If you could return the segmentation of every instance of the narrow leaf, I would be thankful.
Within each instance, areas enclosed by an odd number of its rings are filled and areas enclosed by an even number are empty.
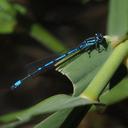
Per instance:
[[[108,27],[107,34],[110,35],[125,35],[128,31],[128,14],[127,16],[128,10],[128,5],[127,7],[128,3],[128,0],[110,0],[109,6],[109,10],[108,23]]]
[[[63,45],[61,41],[60,41],[51,34],[44,28],[40,25],[36,24],[32,25],[30,33],[31,36],[37,40],[43,45],[50,49],[51,50],[55,52],[58,52],[59,53],[63,51],[67,51],[67,50],[64,45]]]
[[[125,99],[128,98],[128,78],[127,77],[125,78],[118,84],[113,88],[102,95],[101,94],[100,100],[101,102],[107,105],[110,105]]]

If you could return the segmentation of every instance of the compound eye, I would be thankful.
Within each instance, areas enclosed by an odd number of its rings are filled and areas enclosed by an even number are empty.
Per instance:
[[[101,33],[96,33],[95,36],[98,42],[102,42],[103,41],[103,37]]]

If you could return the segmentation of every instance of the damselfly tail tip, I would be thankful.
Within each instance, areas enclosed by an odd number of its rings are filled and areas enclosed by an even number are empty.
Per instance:
[[[13,90],[20,86],[22,84],[21,80],[16,81],[11,87],[11,90]]]
[[[12,90],[16,89],[15,88],[15,86],[13,85],[9,88]]]

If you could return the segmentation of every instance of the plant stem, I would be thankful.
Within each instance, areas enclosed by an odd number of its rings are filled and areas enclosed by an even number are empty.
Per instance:
[[[122,62],[124,59],[124,58],[128,56],[128,40],[124,42],[123,42],[115,48],[115,49],[112,54],[105,63],[101,69],[86,89],[81,95],[81,97],[86,97],[87,99],[87,97],[92,100],[97,100],[99,96],[102,92],[103,90],[106,86],[108,82],[111,78],[113,74],[114,74],[116,70]]]

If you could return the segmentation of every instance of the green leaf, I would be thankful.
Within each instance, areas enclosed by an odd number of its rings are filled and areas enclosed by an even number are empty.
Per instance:
[[[59,128],[64,121],[68,116],[72,110],[72,108],[68,109],[65,109],[57,112],[53,114],[44,120],[40,123],[35,126],[34,128],[50,128],[52,123],[52,128]]]
[[[8,115],[2,116],[0,118],[1,121],[11,121],[19,119],[19,120],[23,120],[31,118],[31,117],[39,114],[48,113],[64,109],[69,108],[75,107],[77,106],[89,104],[95,103],[97,102],[86,99],[78,97],[74,97],[66,95],[60,94],[62,95],[56,95],[46,99],[46,100],[43,101],[30,108],[20,112],[13,113]]]
[[[56,69],[60,72],[68,77],[71,81],[73,85],[74,91],[73,96],[77,96],[81,94],[84,89],[85,91],[85,89],[101,67],[104,63],[111,53],[112,51],[111,47],[108,47],[108,49],[103,51],[100,53],[99,53],[95,50],[92,51],[90,57],[88,53],[83,53],[77,56],[72,58],[73,59],[70,59],[65,63]]]
[[[12,16],[8,14],[3,13],[5,12],[0,12],[0,33],[4,33],[2,34],[6,33],[10,33],[13,32],[14,28],[16,24],[16,22],[15,17]]]
[[[94,100],[96,100],[100,95],[104,89],[111,78],[112,77],[119,66],[128,55],[128,40],[124,41],[126,42],[123,42],[115,48],[111,55],[107,60],[106,62],[101,69],[97,74],[93,80],[91,82],[88,87],[81,95],[81,96],[85,97],[87,96]]]
[[[64,120],[68,115],[71,112],[68,112],[68,108],[70,110],[76,106],[85,105],[97,103],[97,101],[94,101],[84,97],[85,98],[81,98],[78,96],[82,93],[101,67],[110,54],[112,50],[110,47],[106,50],[108,51],[103,51],[100,53],[99,53],[95,50],[92,51],[90,56],[89,57],[88,53],[81,53],[78,55],[69,59],[64,63],[60,65],[57,69],[59,71],[64,74],[71,80],[73,84],[74,90],[73,96],[64,95],[60,95],[54,96],[49,98],[30,108],[15,114],[13,112],[12,120],[11,118],[7,121],[12,121],[18,119],[23,122],[24,121],[28,120],[32,117],[36,115],[42,114],[48,112],[52,112],[57,111],[57,114],[56,112],[54,117],[54,115],[49,116],[49,118],[48,118],[42,122],[38,126],[45,126],[44,124],[48,125],[48,121],[50,123],[57,122],[57,121],[60,117],[61,114],[60,113],[62,109],[67,109],[67,112],[65,112],[65,116],[61,121],[60,119],[57,125],[55,125],[55,128],[57,128],[58,125],[61,125]],[[4,119],[6,119],[9,117],[11,117],[11,113],[10,115],[7,115],[0,117],[0,120],[4,121]]]
[[[26,8],[25,8],[22,6],[18,4],[14,4],[10,2],[7,0],[0,0],[0,33],[4,34],[11,33],[12,33],[14,29],[17,22],[16,15],[18,12],[22,14],[26,14],[27,11]]]
[[[30,33],[31,36],[37,40],[43,45],[50,49],[51,50],[55,52],[61,53],[63,51],[64,52],[68,50],[64,47],[64,44],[63,46],[61,41],[60,41],[51,34],[44,28],[40,25],[36,24],[35,24],[33,25],[32,25]]]
[[[91,57],[86,53],[79,55],[76,57],[72,59],[68,60],[69,61],[63,64],[58,68],[56,69],[58,70],[62,73],[66,75],[72,82],[73,83],[74,91],[73,95],[76,96],[80,95],[83,90],[87,87],[88,83],[92,80],[96,73],[99,69],[106,59],[110,54],[112,50],[110,47],[109,47],[107,51],[103,51],[105,52],[99,54],[95,51],[92,52]],[[52,115],[50,116],[45,120],[38,124],[37,124],[36,128],[50,128],[52,123],[52,127],[55,128],[59,128],[63,122],[70,113],[72,111],[70,111],[71,107],[69,110],[70,112],[65,112],[66,116],[64,119],[60,120],[58,119],[63,117],[63,115],[61,115],[61,112],[56,112],[55,115],[57,116]],[[59,123],[59,125],[56,125],[56,123]]]
[[[1,128],[14,128],[28,121],[29,120],[24,120],[20,121],[17,121],[7,124],[1,126]]]
[[[0,10],[10,14],[13,15],[15,14],[15,10],[13,8],[12,4],[7,0],[0,0]]]
[[[60,94],[62,95],[56,95],[49,98],[37,104],[29,109],[26,110],[26,111],[19,115],[19,114],[17,115],[20,120],[28,118],[32,118],[30,117],[43,113],[48,113],[60,110],[67,108],[70,108],[82,105],[96,103],[95,101],[90,101],[90,100],[78,97],[74,97],[66,95]]]
[[[14,9],[23,15],[25,15],[27,13],[27,9],[23,6],[19,4],[13,4]]]
[[[120,63],[124,57],[125,56],[127,55],[127,49],[126,45],[127,46],[127,42],[125,42],[126,44],[121,45],[116,51],[117,52],[114,52],[113,56],[116,57],[118,57],[117,62],[118,60],[119,65]],[[75,60],[74,61],[72,60],[70,61],[71,65],[71,70],[68,72],[66,71],[67,74],[66,75],[68,74],[68,76],[72,81],[73,83],[77,83],[77,78],[79,78],[75,75],[78,73],[74,73],[76,74],[70,76],[70,72],[71,72],[73,67],[72,67],[73,65],[72,64]],[[104,81],[103,83],[105,84],[104,86],[103,84],[104,88],[106,84],[106,82],[106,80],[104,78],[104,76],[107,76],[105,73],[107,71],[105,70],[104,73],[104,75],[101,76],[100,79],[98,79],[99,82],[104,80],[105,80],[105,83]],[[77,94],[75,95],[79,95],[79,93],[82,91],[79,91],[79,87],[77,90],[76,88],[76,93],[74,90],[74,95]],[[60,71],[64,70],[62,69],[65,68],[65,63],[62,67],[62,64],[59,69]],[[99,89],[98,89],[95,87],[96,88],[91,88],[92,91],[96,89],[96,90],[100,91],[99,90],[101,90],[100,92],[103,90]],[[73,72],[74,70],[77,71],[79,74],[79,69],[81,68],[74,68]],[[82,62],[81,65],[83,64],[84,66],[83,62],[84,62],[83,60],[79,61],[78,59],[78,62]],[[108,57],[111,52],[111,49],[109,49],[108,52],[109,52]],[[103,68],[104,70],[104,66],[105,68],[106,70],[106,68],[107,67],[105,66],[109,64],[104,65],[106,64],[104,64]],[[46,122],[44,121],[40,124],[45,127],[45,126],[42,124]],[[50,120],[48,121],[47,119],[47,124],[51,123],[50,122]],[[89,76],[91,76],[93,72],[89,74],[91,75]],[[110,70],[111,70],[115,71],[114,70],[110,68]],[[111,67],[110,63],[111,64],[110,62],[109,67]],[[75,87],[77,85],[74,85],[74,89]],[[56,123],[57,120],[54,119]],[[95,60],[98,61],[99,61],[99,59]],[[89,63],[92,64],[93,64],[93,62]],[[116,54],[120,54],[119,56]],[[61,121],[58,123],[62,123]],[[58,128],[60,127],[56,127],[54,128]],[[103,59],[104,61],[103,57],[101,60]],[[114,58],[113,61],[115,60]],[[101,68],[101,63],[100,66]],[[86,85],[86,80],[85,83]],[[85,88],[84,84],[83,85]],[[86,97],[88,96],[87,94]],[[106,56],[105,58],[107,58]],[[67,66],[69,66],[68,64]],[[89,86],[88,88],[90,88]],[[78,90],[78,94],[77,93]],[[110,75],[111,77],[111,74]],[[108,79],[107,80],[108,82]]]
[[[101,94],[100,100],[103,104],[110,105],[125,99],[128,98],[128,77],[125,78],[119,83],[114,87],[113,88],[102,95]]]
[[[0,0],[0,33],[9,33],[13,32],[14,28],[16,24],[16,16],[15,18],[16,14],[16,11],[14,10],[12,5],[6,0]]]
[[[128,13],[127,15],[128,11],[128,5],[127,7],[128,3],[128,0],[110,0],[109,6],[109,10],[108,23],[108,27],[107,34],[110,35],[125,35],[128,31]]]

